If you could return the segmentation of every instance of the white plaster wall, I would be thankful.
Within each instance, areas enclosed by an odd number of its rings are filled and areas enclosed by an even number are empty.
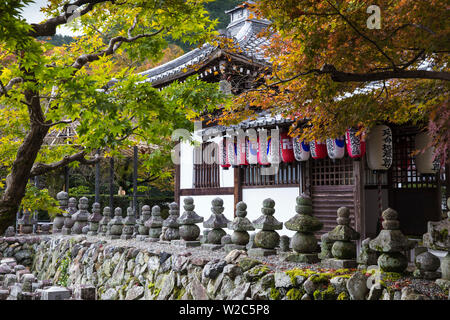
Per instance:
[[[284,223],[285,222],[295,215],[296,196],[299,196],[299,188],[295,187],[293,188],[257,188],[243,189],[243,200],[247,205],[247,217],[252,221],[258,218],[261,214],[262,203],[264,199],[269,198],[273,199],[275,202],[275,212],[274,217],[279,221]],[[281,235],[287,235],[291,237],[295,232],[285,228],[283,223],[283,229],[277,232]]]
[[[193,170],[194,150],[194,146],[187,142],[181,142],[180,147],[180,189],[188,189],[193,188]],[[227,170],[220,168],[220,178],[219,176],[220,183],[220,187],[234,187],[234,171],[231,167]],[[219,139],[215,138],[217,139],[211,139],[217,143]]]
[[[181,142],[180,145],[180,189],[188,189],[193,188],[193,153],[194,147],[188,142]]]
[[[194,200],[195,209],[194,210],[197,214],[203,217],[205,222],[209,218],[212,213],[210,208],[212,207],[211,202],[214,198],[219,197],[224,200],[224,213],[225,217],[229,220],[233,220],[234,214],[233,210],[234,202],[234,195],[209,195],[207,196],[191,196]],[[184,199],[188,196],[180,196],[180,217],[184,211],[183,207]],[[202,222],[201,224],[197,224],[200,228],[201,232],[204,230]],[[225,231],[230,235],[233,231],[226,228]]]

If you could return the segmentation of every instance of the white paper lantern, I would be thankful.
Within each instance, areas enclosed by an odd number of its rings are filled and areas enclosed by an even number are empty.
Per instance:
[[[392,163],[393,155],[393,142],[392,131],[388,126],[384,125],[377,125],[371,129],[367,141],[367,161],[368,167],[372,170],[387,170],[391,167]]]
[[[341,137],[333,139],[328,139],[326,140],[327,150],[328,156],[332,159],[340,159],[344,157],[345,153],[345,141],[344,137]]]
[[[258,162],[258,157],[257,159],[258,151],[258,139],[255,134],[255,137],[250,137],[246,138],[246,159],[249,165],[256,165]]]
[[[438,172],[440,167],[439,163],[439,159],[434,157],[435,153],[434,147],[429,147],[431,139],[427,132],[423,132],[416,135],[415,140],[415,145],[416,149],[421,150],[426,150],[423,152],[418,153],[415,157],[415,162],[417,171],[421,174],[434,174]]]
[[[308,142],[306,142],[302,141],[297,138],[292,138],[293,142],[294,154],[296,160],[299,161],[305,161],[309,160],[310,156],[310,146]]]
[[[229,164],[234,167],[238,167],[239,163],[238,160],[237,151],[237,147],[234,136],[230,137],[229,136],[226,140],[226,144],[227,158]]]

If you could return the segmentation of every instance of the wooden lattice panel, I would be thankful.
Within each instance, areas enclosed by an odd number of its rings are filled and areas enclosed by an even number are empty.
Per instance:
[[[354,185],[353,170],[353,164],[352,159],[348,157],[341,158],[343,159],[333,160],[328,158],[317,160],[311,160],[311,166],[310,164],[311,172],[311,186],[332,185]]]
[[[413,154],[415,150],[415,134],[400,134],[398,135],[394,135],[393,162],[391,169],[391,182],[393,188],[412,188],[416,189],[421,188],[435,188],[437,185],[436,175],[420,175],[417,171]]]
[[[285,164],[280,164],[277,174],[273,175],[262,175],[261,172],[262,168],[259,166],[245,166],[243,169],[243,179],[242,186],[251,186],[292,185],[299,185],[301,175],[300,170],[300,163],[294,163]]]
[[[220,167],[216,158],[215,163],[209,164],[205,163],[205,161],[202,161],[202,156],[197,148],[194,152],[194,156],[195,162],[199,162],[199,164],[194,163],[193,182],[194,188],[213,188],[220,187],[220,182],[219,178],[220,174]],[[205,149],[209,143],[202,143],[202,154]],[[212,157],[218,157],[213,151]]]

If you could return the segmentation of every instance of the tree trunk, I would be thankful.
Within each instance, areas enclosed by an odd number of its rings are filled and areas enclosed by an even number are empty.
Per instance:
[[[50,127],[41,125],[35,122],[31,122],[31,127],[22,144],[19,148],[17,154],[15,161],[13,163],[11,171],[6,180],[6,189],[0,200],[0,234],[3,234],[7,227],[15,224],[15,217],[22,199],[24,197],[27,183],[29,179],[31,170],[46,135]]]

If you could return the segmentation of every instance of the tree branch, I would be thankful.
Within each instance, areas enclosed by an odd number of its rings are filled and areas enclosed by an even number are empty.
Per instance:
[[[0,95],[4,95],[6,96],[8,91],[11,90],[14,85],[18,83],[23,82],[23,79],[20,77],[15,77],[10,80],[6,86],[5,87],[1,81],[0,82]]]
[[[97,163],[102,158],[96,155],[94,159],[85,159],[85,151],[80,152],[69,156],[65,156],[61,161],[55,162],[51,164],[46,164],[37,162],[33,166],[30,173],[30,177],[41,175],[65,166],[70,163],[77,161],[81,163],[81,164],[90,165]]]
[[[112,55],[124,42],[127,43],[132,42],[141,38],[149,37],[153,37],[161,32],[165,29],[163,26],[162,28],[152,33],[148,34],[140,34],[133,37],[128,38],[121,36],[114,37],[110,39],[109,43],[107,48],[97,53],[88,54],[84,54],[78,57],[72,65],[72,67],[78,70],[82,68],[86,64],[97,60],[104,56]]]
[[[76,14],[79,17],[84,15],[91,11],[94,7],[94,5],[104,2],[114,2],[114,0],[78,0],[72,3],[66,3],[63,8],[64,12],[63,14],[59,16],[53,17],[38,24],[31,24],[33,30],[28,34],[33,37],[48,36],[52,36],[56,34],[56,28],[60,25],[66,24],[70,18]],[[70,12],[68,12],[69,9],[78,8],[85,5],[87,6],[79,11],[73,10]]]

